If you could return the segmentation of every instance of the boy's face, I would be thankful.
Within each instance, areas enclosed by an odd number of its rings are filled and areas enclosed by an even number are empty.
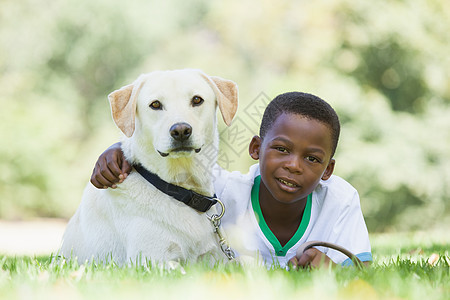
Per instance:
[[[293,203],[306,198],[316,187],[321,179],[326,180],[330,177],[333,171],[335,162],[331,157],[332,143],[331,130],[324,123],[295,114],[281,114],[275,121],[271,129],[267,131],[263,140],[256,136],[252,139],[249,149],[251,157],[259,160],[261,179],[260,197],[270,197],[279,202],[286,203]],[[269,193],[265,195],[261,193]]]

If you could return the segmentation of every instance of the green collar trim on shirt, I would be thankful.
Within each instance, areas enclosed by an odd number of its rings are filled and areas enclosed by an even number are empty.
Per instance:
[[[303,215],[302,220],[296,232],[290,240],[282,247],[279,241],[269,228],[263,216],[260,205],[259,198],[259,194],[261,178],[260,175],[255,178],[251,193],[251,199],[254,212],[260,228],[264,235],[274,248],[276,256],[285,256],[288,250],[296,244],[301,238],[305,232],[310,220],[311,212],[312,194],[308,195],[306,204]]]

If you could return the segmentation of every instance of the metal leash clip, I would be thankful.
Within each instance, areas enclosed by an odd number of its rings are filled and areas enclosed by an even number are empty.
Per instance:
[[[221,205],[222,210],[220,214],[219,215],[215,214],[211,216],[206,215],[209,220],[210,220],[214,228],[214,233],[216,233],[219,239],[218,243],[222,251],[229,260],[231,260],[235,258],[235,254],[234,252],[228,244],[222,230],[220,229],[221,219],[225,212],[225,207],[223,203],[217,198],[214,199]]]

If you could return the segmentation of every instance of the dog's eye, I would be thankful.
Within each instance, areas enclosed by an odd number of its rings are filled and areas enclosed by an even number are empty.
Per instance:
[[[197,106],[201,105],[204,101],[200,96],[194,96],[192,99],[192,104],[193,106]]]
[[[151,108],[155,110],[160,110],[162,109],[162,105],[160,101],[156,100],[152,102],[149,106]]]

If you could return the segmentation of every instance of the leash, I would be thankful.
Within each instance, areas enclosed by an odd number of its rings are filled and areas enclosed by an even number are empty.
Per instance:
[[[155,174],[149,171],[140,164],[135,164],[137,165],[133,165],[134,169],[145,179],[159,190],[164,193],[170,196],[192,208],[200,212],[204,212],[208,211],[211,207],[217,203],[216,194],[212,197],[206,196],[173,184],[169,183],[165,181]]]
[[[223,233],[220,227],[221,222],[221,218],[222,218],[225,212],[225,208],[224,204],[220,200],[216,198],[217,202],[221,205],[222,210],[220,214],[219,215],[215,214],[211,216],[207,216],[214,228],[214,233],[216,233],[218,237],[218,242],[220,247],[222,251],[229,260],[233,260],[235,258],[235,254],[227,242]]]
[[[221,219],[225,213],[225,205],[214,195],[213,197],[205,196],[188,189],[169,183],[165,181],[155,174],[149,171],[140,164],[133,165],[134,169],[145,179],[159,190],[192,208],[200,212],[207,212],[211,207],[217,203],[219,203],[221,207],[221,214],[214,214],[210,216],[206,214],[207,217],[210,221],[214,229],[214,233],[218,235],[218,242],[221,250],[229,260],[235,259],[235,254],[228,244],[220,227]]]
[[[299,257],[303,254],[306,250],[316,246],[320,246],[330,248],[339,251],[351,259],[355,264],[358,268],[363,269],[364,265],[360,259],[358,257],[348,250],[338,245],[332,243],[319,241],[310,241],[303,244],[297,249],[296,256]]]

